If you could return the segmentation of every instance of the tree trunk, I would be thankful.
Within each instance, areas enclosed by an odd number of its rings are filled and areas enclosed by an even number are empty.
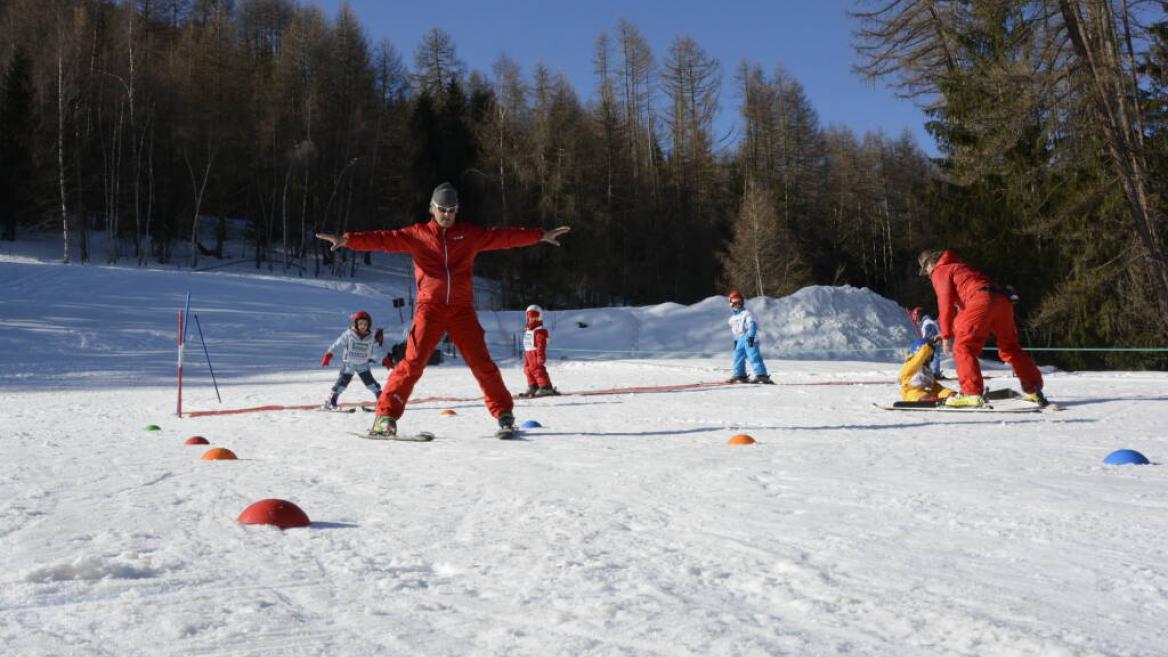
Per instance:
[[[70,260],[70,241],[66,196],[64,160],[64,110],[65,106],[64,97],[64,46],[63,41],[58,43],[57,64],[57,154],[58,178],[63,244],[63,262],[67,264]]]
[[[1106,0],[1088,0],[1089,11],[1093,7],[1095,11],[1084,19],[1077,4],[1067,0],[1059,0],[1058,5],[1076,54],[1081,61],[1083,74],[1087,77],[1091,99],[1100,115],[1100,125],[1112,164],[1127,202],[1132,223],[1144,251],[1145,261],[1150,273],[1157,306],[1156,314],[1161,332],[1168,335],[1168,263],[1159,234],[1155,210],[1151,205],[1147,191],[1147,162],[1140,137],[1134,134],[1134,119],[1140,112],[1129,104],[1137,101],[1126,96],[1125,76],[1117,58],[1114,22],[1110,18]]]

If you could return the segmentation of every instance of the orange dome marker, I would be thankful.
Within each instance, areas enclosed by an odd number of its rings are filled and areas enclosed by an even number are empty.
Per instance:
[[[185,441],[185,445],[206,445],[210,442],[205,438],[201,436],[192,436]]]
[[[203,460],[237,460],[237,456],[230,450],[225,448],[212,448],[203,454],[201,458]]]
[[[744,445],[755,444],[756,440],[751,436],[744,434],[739,434],[730,438],[727,444],[730,445]]]
[[[242,524],[250,524],[273,525],[283,529],[294,527],[304,527],[309,525],[310,521],[305,512],[292,502],[280,499],[269,498],[256,502],[249,506],[238,516],[237,521]]]
[[[446,409],[441,412],[441,415],[446,416],[453,416],[457,415],[456,411],[455,411],[451,409]]]

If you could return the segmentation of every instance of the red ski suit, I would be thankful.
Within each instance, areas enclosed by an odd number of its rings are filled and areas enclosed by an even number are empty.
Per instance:
[[[546,353],[549,336],[547,328],[543,326],[542,321],[528,322],[524,338],[524,371],[529,386],[551,387],[551,382],[546,367]]]
[[[494,417],[513,411],[513,399],[487,349],[484,334],[473,305],[473,265],[476,254],[482,251],[533,245],[542,240],[543,230],[539,228],[485,228],[471,224],[457,223],[444,230],[432,219],[426,223],[419,223],[401,229],[345,233],[346,247],[359,251],[408,252],[414,260],[417,289],[417,304],[404,358],[390,374],[377,405],[376,413],[400,419],[410,395],[431,354],[444,334],[448,334],[474,375],[484,395],[487,408]]]
[[[1011,300],[1005,294],[994,290],[994,284],[987,276],[975,270],[950,251],[944,251],[929,276],[937,297],[941,338],[951,341],[962,394],[983,394],[984,383],[978,358],[990,335],[995,337],[1000,358],[1010,364],[1024,391],[1029,393],[1042,389],[1043,379],[1034,361],[1020,348]]]

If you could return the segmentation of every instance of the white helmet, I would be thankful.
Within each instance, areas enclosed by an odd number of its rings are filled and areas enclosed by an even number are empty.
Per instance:
[[[531,319],[533,312],[535,316],[534,318],[539,321],[542,321],[543,310],[539,305],[531,304],[526,309],[527,318]]]

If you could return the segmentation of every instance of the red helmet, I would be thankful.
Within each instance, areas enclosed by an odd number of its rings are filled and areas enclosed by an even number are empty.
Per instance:
[[[534,321],[542,321],[543,310],[539,305],[531,304],[525,310],[528,321],[536,320]]]
[[[351,327],[355,330],[357,330],[357,324],[359,320],[365,320],[368,324],[366,331],[372,326],[371,316],[365,311],[361,310],[354,313],[351,317]]]
[[[920,321],[921,317],[924,313],[924,307],[918,306],[911,310],[910,317],[915,322]]]
[[[744,301],[744,298],[741,292],[734,290],[729,293],[728,298],[731,306],[743,305]]]

